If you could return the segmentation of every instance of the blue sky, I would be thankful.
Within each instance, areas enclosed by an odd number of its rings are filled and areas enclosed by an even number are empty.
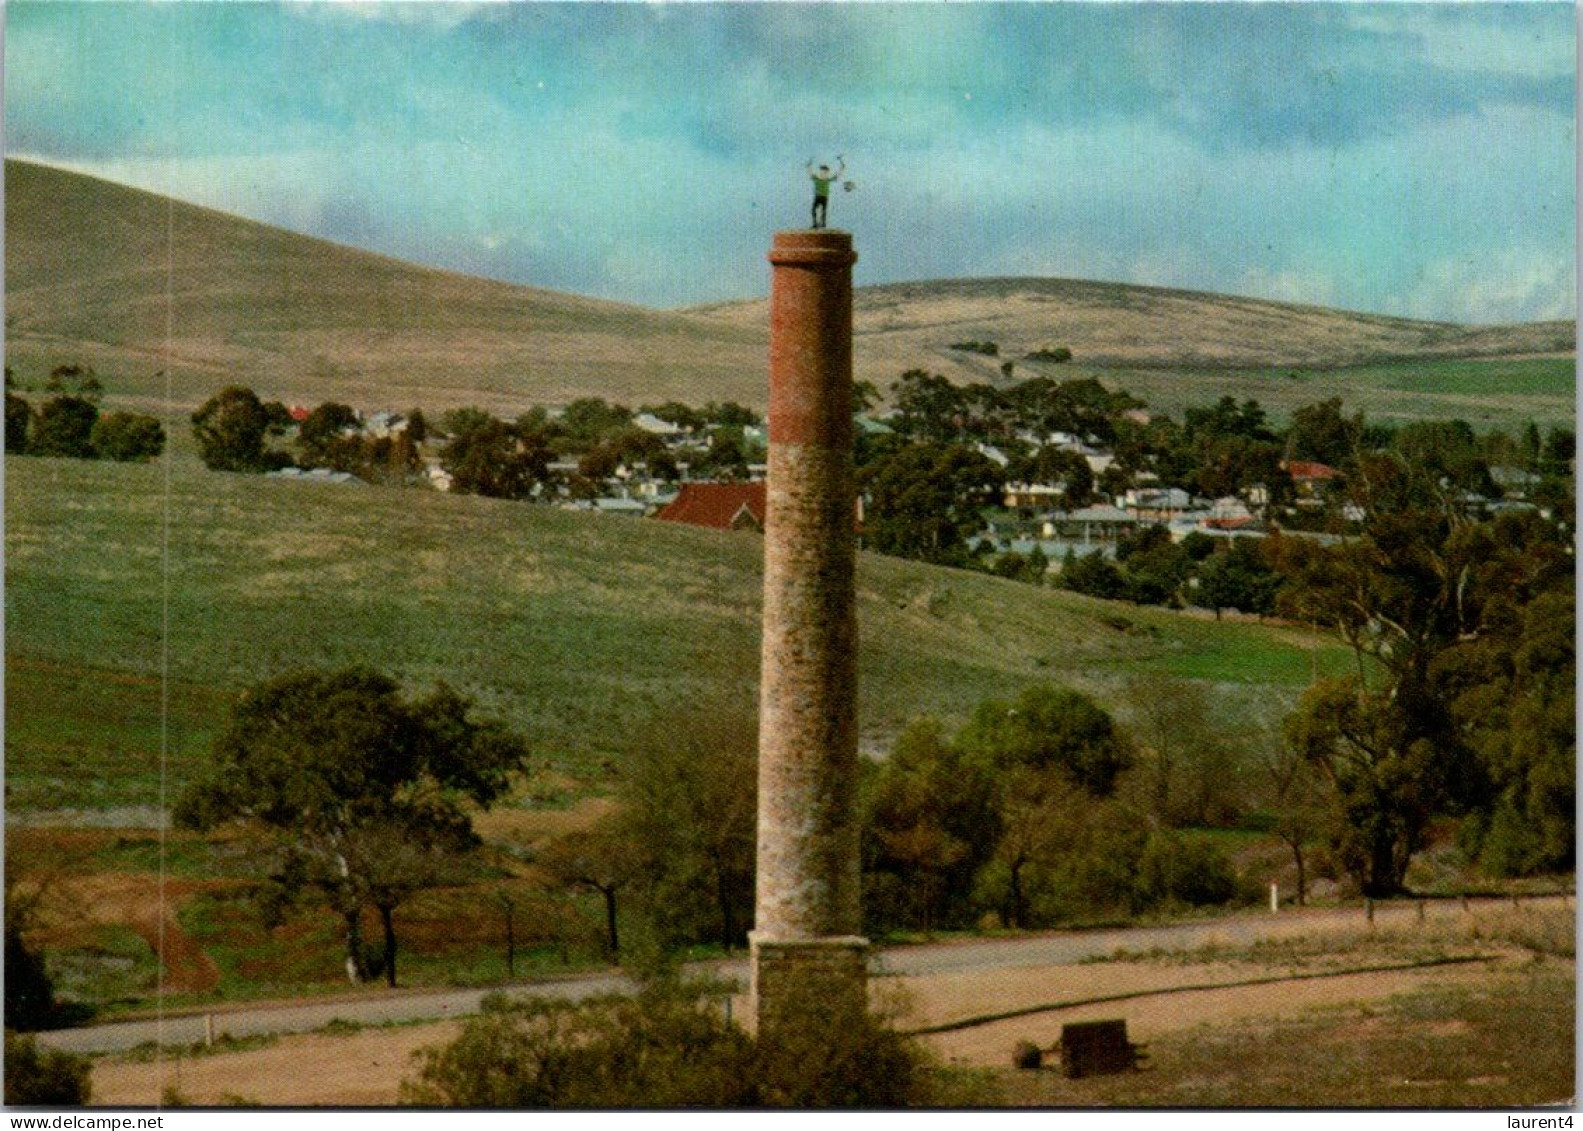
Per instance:
[[[856,233],[859,284],[939,277],[1053,275],[1187,287],[1429,318],[1480,322],[1575,316],[1575,15],[1571,4],[485,4],[11,3],[5,7],[6,150],[400,257],[519,282],[659,306],[758,296],[768,287],[764,252],[775,229],[807,223],[806,159],[844,153],[857,190],[834,197],[830,222]]]

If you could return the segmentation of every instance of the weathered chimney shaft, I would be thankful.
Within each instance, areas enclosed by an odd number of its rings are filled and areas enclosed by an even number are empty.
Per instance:
[[[866,940],[860,938],[856,715],[855,490],[852,460],[852,266],[856,260],[848,232],[823,230],[778,232],[772,250],[768,507],[766,529],[760,718],[756,920],[753,938],[753,987],[761,1028],[780,1005],[812,982],[862,994]]]

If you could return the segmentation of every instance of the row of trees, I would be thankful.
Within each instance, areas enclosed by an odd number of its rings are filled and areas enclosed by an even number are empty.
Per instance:
[[[341,920],[349,978],[396,977],[396,911],[415,891],[466,879],[468,854],[476,843],[466,812],[494,801],[526,763],[526,746],[497,724],[472,721],[466,703],[443,686],[427,697],[405,701],[393,681],[362,668],[332,673],[298,673],[263,683],[240,697],[207,771],[180,797],[177,823],[201,830],[233,825],[249,832],[262,873],[258,901],[273,916],[303,898],[314,900]],[[1109,795],[1131,760],[1130,743],[1106,712],[1082,695],[1042,686],[1009,704],[985,703],[955,742],[945,743],[931,723],[908,729],[885,764],[865,771],[863,845],[870,915],[878,929],[956,924],[963,908],[995,908],[1017,926],[1047,920],[1054,910],[1038,901],[1045,874],[1035,826],[1059,823]],[[638,922],[647,941],[668,948],[703,941],[738,947],[751,927],[754,890],[757,731],[750,703],[720,701],[657,723],[634,747],[616,811],[592,830],[563,837],[542,852],[537,862],[564,885],[599,893],[607,951],[615,956],[624,946],[623,922]],[[1143,903],[1198,895],[1172,882],[1152,887],[1141,879],[1118,898]],[[981,897],[975,880],[992,858],[1004,865],[1004,891]],[[365,948],[361,925],[365,909],[377,913],[383,929],[382,948]]]
[[[314,409],[298,424],[282,402],[264,402],[246,386],[230,386],[213,396],[191,415],[191,423],[200,458],[212,470],[249,473],[267,472],[297,464],[308,467],[326,467],[372,480],[401,479],[418,471],[420,446],[426,436],[427,424],[421,411],[415,410],[406,418],[404,429],[382,436],[365,435],[355,410],[338,402],[327,402]],[[295,454],[277,445],[295,428]]]
[[[1225,608],[1261,615],[1273,612],[1282,578],[1270,561],[1279,537],[1268,539],[1237,538],[1218,550],[1215,538],[1193,531],[1180,542],[1173,542],[1167,528],[1153,525],[1118,540],[1114,561],[1098,551],[1082,556],[1069,549],[1057,579],[1062,588],[1092,596],[1144,604],[1179,606],[1190,604],[1214,610],[1218,617]],[[1020,579],[1041,582],[1044,578],[1030,569],[1017,574]]]
[[[540,407],[507,421],[475,407],[445,412],[433,432],[423,411],[414,408],[387,435],[367,435],[355,410],[339,401],[322,403],[295,426],[294,452],[282,444],[295,423],[283,403],[261,401],[251,389],[234,385],[211,398],[191,417],[201,459],[214,471],[262,472],[292,465],[329,468],[372,481],[399,482],[414,477],[421,468],[424,444],[436,441],[440,465],[450,476],[453,492],[520,500],[565,485],[574,496],[594,496],[621,465],[643,464],[651,476],[675,481],[682,474],[676,456],[657,435],[633,425],[633,410],[592,397],[574,401],[555,419]],[[708,444],[689,458],[695,475],[729,480],[747,477],[749,462],[763,459],[762,447],[748,443],[742,430],[758,419],[748,410],[730,402],[697,409],[675,403],[643,407],[683,427],[703,430]],[[579,456],[576,474],[561,476],[550,465],[569,455]]]
[[[1182,836],[1147,808],[1121,795],[1120,784],[1154,762],[1102,707],[1081,693],[1035,684],[1011,702],[985,701],[954,737],[932,720],[921,720],[902,732],[887,759],[870,770],[865,792],[864,858],[865,908],[870,931],[971,926],[986,917],[1012,927],[1042,926],[1110,913],[1135,913],[1155,906],[1224,903],[1239,892],[1230,860],[1199,837]]]
[[[1116,796],[1128,775],[1156,783],[1156,761],[1093,699],[1048,685],[1031,687],[1013,702],[985,702],[953,739],[934,721],[922,720],[904,730],[883,763],[864,763],[860,788],[866,927],[874,933],[971,925],[988,913],[1013,926],[1037,926],[1117,910],[1130,911],[1171,903],[1222,902],[1236,894],[1235,875],[1226,859],[1193,838],[1180,836],[1148,806]],[[654,723],[651,737],[634,744],[617,811],[589,831],[566,836],[546,847],[538,861],[565,884],[600,895],[607,949],[613,954],[624,944],[622,922],[640,924],[643,935],[667,948],[705,941],[728,947],[741,946],[751,925],[754,889],[756,728],[750,704],[718,701]],[[1187,808],[1186,774],[1179,766],[1167,774],[1184,792],[1171,803]]]
[[[62,395],[47,400],[36,411],[26,399],[7,391],[5,407],[5,443],[8,454],[140,462],[156,458],[163,452],[167,437],[163,427],[155,417],[123,411],[101,414],[96,404],[80,396]]]
[[[1041,376],[1001,389],[985,384],[955,385],[943,376],[915,368],[904,373],[890,388],[896,430],[907,438],[940,442],[1014,442],[1022,431],[1045,435],[1057,431],[1110,443],[1116,438],[1118,423],[1130,410],[1142,408],[1145,403],[1123,392],[1107,390],[1097,379],[1082,378],[1059,382]]]

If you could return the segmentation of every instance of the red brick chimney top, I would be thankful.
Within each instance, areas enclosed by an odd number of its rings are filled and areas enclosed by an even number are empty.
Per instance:
[[[768,257],[771,264],[828,267],[849,267],[858,260],[852,248],[851,232],[827,229],[799,229],[776,232]]]

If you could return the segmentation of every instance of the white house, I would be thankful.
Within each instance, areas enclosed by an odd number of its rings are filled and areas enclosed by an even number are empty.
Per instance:
[[[673,423],[658,417],[651,413],[644,412],[636,415],[632,421],[633,426],[651,434],[658,436],[663,440],[679,439],[685,434],[685,430]]]
[[[976,451],[994,463],[1003,468],[1008,466],[1010,461],[1009,457],[999,449],[991,445],[979,441],[975,446]]]

